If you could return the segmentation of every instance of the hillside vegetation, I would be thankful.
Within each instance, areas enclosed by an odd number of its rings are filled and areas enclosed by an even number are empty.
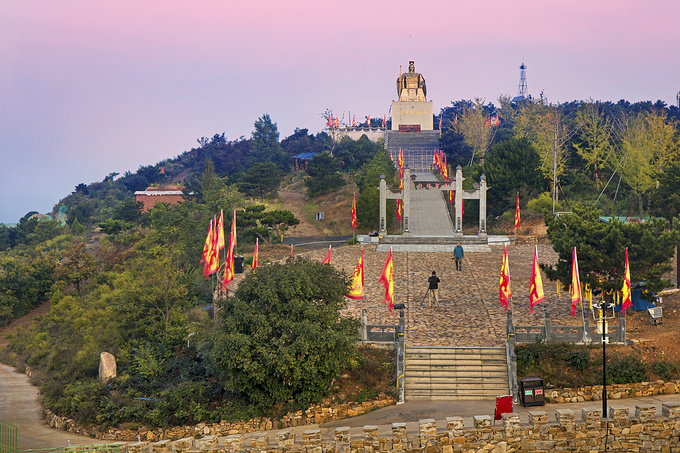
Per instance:
[[[328,395],[330,382],[342,375],[342,364],[358,365],[361,361],[352,343],[356,321],[338,319],[348,276],[316,263],[299,261],[267,265],[286,256],[279,247],[282,235],[308,236],[350,234],[351,195],[356,192],[358,232],[378,230],[378,182],[383,174],[391,188],[399,187],[395,166],[381,144],[367,139],[332,141],[326,132],[312,135],[304,128],[281,140],[276,125],[267,114],[256,120],[250,139],[227,140],[223,133],[199,140],[196,149],[125,175],[109,174],[102,182],[80,184],[54,207],[67,206],[67,225],[25,216],[14,229],[0,225],[0,325],[5,325],[36,307],[49,302],[51,309],[26,329],[13,335],[2,351],[3,359],[19,367],[30,366],[46,406],[56,413],[92,424],[142,423],[161,426],[272,413],[286,407],[301,408]],[[443,128],[440,144],[451,166],[462,165],[467,190],[484,172],[490,188],[488,206],[490,231],[512,224],[517,192],[524,218],[545,216],[550,237],[561,257],[550,277],[567,281],[568,250],[576,246],[586,248],[582,264],[584,278],[602,291],[621,285],[621,262],[625,247],[630,247],[632,281],[648,281],[656,292],[669,284],[663,277],[677,233],[672,220],[680,211],[677,189],[680,176],[677,108],[651,103],[602,103],[590,101],[555,105],[542,97],[514,105],[501,98],[499,107],[477,100],[456,102],[441,111]],[[232,299],[220,299],[214,274],[207,279],[201,258],[210,221],[224,212],[224,230],[229,233],[236,210],[237,252],[251,262],[256,239],[261,246],[260,269],[244,278]],[[159,204],[145,212],[133,197],[134,191],[170,183],[184,186],[186,201],[176,205]],[[97,378],[100,352],[112,352],[118,360],[118,377],[105,386]],[[601,214],[642,217],[639,224],[599,223]],[[305,171],[293,170],[293,156],[301,152],[317,152]],[[398,232],[392,199],[388,204],[388,230]],[[464,222],[477,223],[477,212],[466,204]],[[548,141],[544,129],[557,126],[561,140]],[[282,281],[287,283],[258,286],[260,281]],[[324,221],[313,220],[315,212],[324,212]],[[558,211],[571,211],[572,216],[552,216]],[[498,125],[486,122],[498,113]],[[649,215],[663,218],[647,222]]]

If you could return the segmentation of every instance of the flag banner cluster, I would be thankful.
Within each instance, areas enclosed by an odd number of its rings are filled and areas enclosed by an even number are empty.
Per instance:
[[[234,278],[234,256],[236,244],[236,210],[234,210],[233,215],[230,235],[229,244],[227,251],[224,274],[222,282],[222,290],[226,291],[228,289],[229,285]]]
[[[534,256],[533,260],[531,277],[530,282],[530,313],[533,313],[533,307],[538,304],[545,300],[543,288],[542,281],[538,259],[537,246],[535,246]]]
[[[357,194],[353,193],[353,198],[351,216],[351,223],[353,230],[356,230],[357,226],[357,222],[356,203],[356,195]]]
[[[399,149],[398,158],[398,165],[400,182],[399,183],[399,190],[403,190],[404,188],[403,173],[404,175],[404,160],[403,153],[402,149]],[[402,222],[403,212],[403,198],[399,198],[401,199],[397,199],[396,213],[398,222]]]
[[[326,126],[329,127],[334,128],[338,128],[340,125],[340,121],[338,117],[333,117],[333,115],[329,113],[327,120]]]
[[[352,120],[352,127],[356,127],[356,124],[355,115],[353,115]]]
[[[364,285],[364,270],[363,261],[364,263],[363,248],[362,250],[360,259],[354,271],[350,280],[350,286],[349,291],[346,297],[357,300],[364,298],[364,293],[363,289]]]
[[[383,119],[382,126],[384,128],[386,128],[386,114],[385,114]]]
[[[576,247],[574,247],[572,255],[572,274],[571,295],[571,299],[572,303],[571,308],[571,313],[574,317],[577,304],[581,302],[582,298],[580,279],[578,268],[577,258]]]
[[[433,159],[433,166],[438,169],[440,173],[443,177],[446,182],[450,182],[451,181],[448,169],[447,159],[446,154],[442,151],[435,149]]]
[[[322,264],[333,264],[331,263],[332,255],[332,247],[330,244],[329,247],[326,257],[323,259]]]
[[[499,286],[499,300],[504,307],[504,311],[507,311],[510,299],[512,295],[510,283],[509,266],[507,252],[507,246],[505,246],[502,264],[501,271]]]
[[[515,223],[515,229],[517,232],[520,227],[520,213],[519,196],[519,192],[517,192],[516,200],[516,204]]]
[[[500,123],[498,114],[497,113],[494,115],[489,115],[486,122],[486,126],[487,128],[497,126],[499,126]]]
[[[213,220],[211,219],[209,224],[209,228],[207,234],[202,254],[201,263],[204,263],[204,268],[203,273],[207,280],[211,275],[219,270],[219,252],[217,244],[218,240],[217,238],[218,234],[216,225],[213,224]]]
[[[370,128],[370,115],[368,115],[366,121],[366,126]]]
[[[393,257],[392,248],[390,248],[378,283],[383,283],[385,290],[385,296],[382,304],[388,304],[388,308],[391,314],[393,312],[394,300],[394,282],[393,261]]]

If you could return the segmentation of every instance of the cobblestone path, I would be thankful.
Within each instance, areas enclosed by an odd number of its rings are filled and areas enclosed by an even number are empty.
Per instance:
[[[503,247],[491,246],[491,252],[466,252],[462,271],[456,271],[450,252],[394,252],[395,303],[406,303],[406,340],[408,345],[435,346],[502,346],[505,342],[507,315],[498,299],[498,287],[503,251]],[[516,325],[543,325],[545,312],[550,314],[552,325],[581,325],[580,309],[573,318],[570,314],[570,299],[568,294],[557,299],[555,283],[543,278],[546,301],[536,307],[533,314],[529,313],[529,285],[534,245],[514,244],[508,247],[510,275],[513,294],[513,316]],[[376,252],[376,246],[364,246],[365,299],[357,301],[348,299],[347,315],[359,317],[363,308],[367,310],[369,324],[398,324],[398,310],[391,314],[383,303],[384,288],[378,281],[388,252]],[[351,274],[360,257],[361,246],[344,246],[333,250],[333,265]],[[423,299],[427,289],[427,279],[435,269],[440,280],[440,308],[430,308]],[[550,244],[538,244],[539,261],[543,264],[553,264],[558,259]],[[322,260],[327,250],[317,250],[305,254],[308,258]]]

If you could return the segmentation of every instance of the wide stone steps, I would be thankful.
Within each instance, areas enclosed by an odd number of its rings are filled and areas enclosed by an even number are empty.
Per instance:
[[[406,400],[458,400],[493,399],[497,396],[508,394],[508,383],[505,348],[487,348],[465,347],[456,348],[422,347],[413,347],[405,349],[405,362],[404,387]]]
[[[486,245],[488,241],[486,237],[470,236],[453,236],[449,237],[441,236],[437,237],[419,236],[386,236],[380,239],[381,244],[429,244],[434,245],[453,244],[455,245],[459,241],[463,246],[473,244]]]

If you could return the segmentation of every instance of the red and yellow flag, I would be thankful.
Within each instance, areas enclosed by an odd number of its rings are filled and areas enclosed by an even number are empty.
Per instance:
[[[222,289],[226,290],[231,282],[234,278],[234,250],[236,246],[236,212],[234,209],[231,228],[229,244],[227,256],[225,266],[225,270],[223,279],[222,284]]]
[[[520,213],[519,196],[519,192],[517,192],[516,200],[516,204],[515,223],[515,230],[517,231],[520,227]]]
[[[392,248],[390,248],[378,283],[383,283],[385,288],[385,297],[383,301],[383,304],[387,303],[390,313],[392,313],[394,304],[394,287],[393,264],[393,257]]]
[[[218,259],[218,252],[216,249],[216,244],[215,235],[216,231],[212,218],[210,221],[209,228],[203,250],[201,262],[205,263],[203,272],[206,279],[212,274],[216,272],[219,266]]]
[[[535,251],[533,261],[531,278],[530,283],[530,313],[533,313],[533,307],[538,304],[544,301],[544,294],[541,275],[540,270],[537,253],[537,248],[535,245]]]
[[[449,201],[452,205],[455,201],[454,196],[454,191],[450,190],[449,193]]]
[[[217,222],[217,251],[221,250],[225,248],[224,227],[223,215],[223,211],[221,209]]]
[[[510,282],[509,270],[509,266],[507,252],[507,246],[505,246],[502,264],[499,286],[499,300],[504,307],[504,311],[507,311],[510,299],[512,296]]]
[[[357,300],[364,298],[363,285],[364,287],[364,279],[363,256],[363,250],[362,248],[360,260],[354,271],[350,280],[350,286],[349,291],[346,297]]]
[[[259,265],[259,238],[256,238],[256,243],[254,252],[253,256],[252,269],[256,269]]]
[[[571,295],[572,295],[571,299],[572,303],[571,308],[571,313],[574,317],[576,307],[579,302],[581,302],[582,298],[580,279],[579,275],[577,259],[576,247],[574,247],[572,257],[572,272]]]
[[[626,248],[625,255],[625,272],[623,285],[621,293],[622,293],[622,312],[625,317],[626,308],[632,306],[631,295],[631,282],[629,262],[628,255],[628,248]]]
[[[436,168],[438,165],[438,150],[436,149],[435,148],[433,156],[433,160],[432,165]]]
[[[356,196],[354,191],[353,196],[353,198],[351,216],[351,222],[353,230],[356,230],[357,224],[356,202]]]
[[[323,259],[322,264],[331,264],[332,248],[332,247],[330,244],[329,247],[326,257]]]

